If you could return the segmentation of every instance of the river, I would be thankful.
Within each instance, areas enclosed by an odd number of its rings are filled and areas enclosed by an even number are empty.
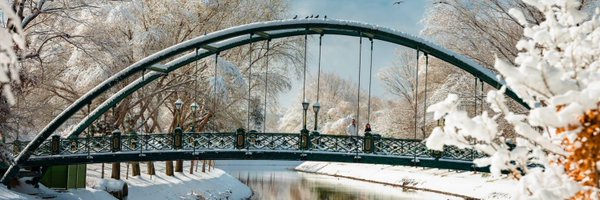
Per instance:
[[[354,199],[374,199],[378,200],[407,199],[456,199],[456,197],[429,192],[409,190],[404,190],[400,187],[389,186],[385,185],[329,176],[298,172],[292,169],[302,163],[298,161],[275,161],[235,160],[233,161],[217,161],[217,167],[225,171],[250,187],[253,191],[252,199],[292,199],[296,200],[313,199],[343,200]]]

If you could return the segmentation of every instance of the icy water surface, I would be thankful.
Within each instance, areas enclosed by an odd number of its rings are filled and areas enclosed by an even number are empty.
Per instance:
[[[404,190],[399,187],[388,186],[342,178],[298,172],[291,170],[302,162],[294,161],[256,161],[242,160],[240,161],[217,161],[217,168],[222,169],[238,179],[250,187],[254,193],[252,199],[291,199],[295,200],[314,199],[336,200],[363,199],[389,200],[396,199],[456,199],[456,197],[427,192],[410,190]]]

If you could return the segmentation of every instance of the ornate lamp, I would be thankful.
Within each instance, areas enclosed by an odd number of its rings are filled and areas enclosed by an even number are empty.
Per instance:
[[[181,99],[177,99],[175,103],[176,112],[178,112],[175,114],[178,114],[177,123],[177,127],[181,127],[181,110],[184,103]]]
[[[193,117],[192,123],[192,127],[191,131],[194,132],[195,132],[196,124],[196,112],[198,111],[199,107],[199,105],[195,102],[193,103],[192,103],[190,107],[191,107],[191,109]]]
[[[302,101],[303,112],[304,110],[303,131],[306,130],[307,132],[307,124],[306,126],[307,118],[307,112],[309,105],[309,103],[305,98],[303,102]]]
[[[320,109],[320,103],[318,101],[314,104],[313,105],[313,110],[315,114],[314,130],[315,131],[317,131],[318,119],[318,113]]]

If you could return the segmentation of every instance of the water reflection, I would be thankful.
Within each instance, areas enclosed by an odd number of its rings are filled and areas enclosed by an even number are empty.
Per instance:
[[[313,199],[335,200],[362,199],[392,200],[393,199],[453,199],[455,198],[439,194],[420,191],[404,190],[399,187],[394,187],[342,178],[297,172],[290,170],[302,162],[262,161],[221,161],[217,163],[217,167],[222,169],[252,188],[254,194],[252,199],[292,199],[296,200]]]

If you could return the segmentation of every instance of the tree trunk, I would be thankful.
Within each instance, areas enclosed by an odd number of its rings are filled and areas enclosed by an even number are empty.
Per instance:
[[[189,173],[192,174],[193,174],[194,164],[194,160],[191,160],[190,163]]]
[[[176,160],[175,167],[175,172],[178,172],[183,173],[183,160]]]
[[[114,162],[116,163],[112,163],[112,167],[111,172],[112,170],[111,178],[118,180],[120,180],[120,163],[118,162]]]
[[[165,172],[167,176],[174,176],[173,165],[173,161],[166,161],[166,172]]]
[[[203,160],[202,169],[202,173],[205,173],[206,171],[206,160]]]
[[[101,174],[101,179],[104,179],[104,165],[106,164],[102,163]]]
[[[155,175],[155,169],[152,161],[148,161],[150,162],[147,162],[147,171],[148,175]]]
[[[130,167],[130,163],[126,163],[126,167],[127,165],[126,170],[126,179],[128,179],[129,175]]]
[[[131,163],[132,167],[132,176],[140,176],[141,172],[140,174],[140,166],[139,162],[133,162]]]

